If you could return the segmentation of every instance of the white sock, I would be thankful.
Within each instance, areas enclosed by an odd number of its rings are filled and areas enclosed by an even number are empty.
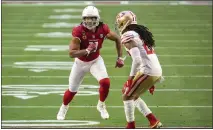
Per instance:
[[[128,101],[123,101],[124,105],[124,109],[126,117],[127,122],[131,122],[135,120],[134,113],[135,108],[134,104],[134,100],[126,100]]]
[[[136,106],[140,112],[146,117],[148,114],[153,113],[151,111],[146,104],[141,98],[138,98],[138,99],[134,101],[135,108]]]
[[[99,100],[98,101],[98,105],[101,105],[106,103]]]

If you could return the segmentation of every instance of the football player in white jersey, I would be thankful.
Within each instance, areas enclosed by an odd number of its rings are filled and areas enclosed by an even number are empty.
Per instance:
[[[155,83],[163,80],[162,75],[162,69],[154,50],[155,42],[152,34],[148,29],[148,28],[142,25],[138,25],[136,20],[136,16],[133,12],[129,11],[122,11],[117,15],[116,20],[116,28],[119,32],[121,36],[121,42],[124,46],[127,51],[132,58],[132,64],[130,74],[122,90],[123,94],[123,99],[124,107],[126,118],[128,124],[127,124],[126,128],[135,128],[135,122],[134,111],[136,106],[140,112],[149,120],[150,124],[150,128],[158,128],[162,127],[162,123],[158,120],[147,106],[145,102],[139,97],[148,90],[153,94],[154,88]]]

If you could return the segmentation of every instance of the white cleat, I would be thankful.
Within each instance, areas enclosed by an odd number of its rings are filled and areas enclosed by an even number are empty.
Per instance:
[[[102,118],[106,120],[109,119],[109,115],[106,109],[106,106],[104,102],[99,101],[97,107],[97,109],[100,113]]]
[[[57,120],[64,120],[69,107],[69,105],[66,105],[62,104],[57,115]]]

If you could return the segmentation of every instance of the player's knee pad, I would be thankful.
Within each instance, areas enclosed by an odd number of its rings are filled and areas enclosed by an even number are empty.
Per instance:
[[[110,79],[109,78],[105,78],[103,79],[102,79],[99,81],[100,87],[107,89],[111,88],[110,87]]]

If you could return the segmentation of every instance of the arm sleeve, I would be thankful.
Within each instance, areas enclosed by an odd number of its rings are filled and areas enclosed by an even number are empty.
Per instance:
[[[140,67],[140,66],[142,63],[142,59],[141,58],[139,49],[136,47],[134,47],[130,49],[129,52],[131,54],[132,60],[132,64],[130,74],[130,76],[135,76],[138,71],[139,71]]]
[[[128,32],[124,33],[121,37],[121,43],[123,44],[129,42],[134,39],[134,35],[130,32]]]

